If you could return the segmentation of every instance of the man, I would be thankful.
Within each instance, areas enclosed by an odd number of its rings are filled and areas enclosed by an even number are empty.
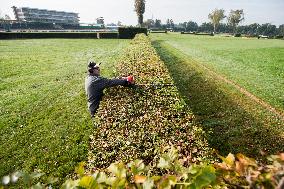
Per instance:
[[[103,96],[103,90],[106,88],[120,85],[123,86],[130,86],[134,84],[134,80],[132,76],[129,76],[125,78],[119,79],[109,79],[101,77],[100,76],[100,69],[99,65],[94,62],[89,62],[88,67],[88,75],[85,80],[85,88],[88,100],[88,107],[92,118],[96,113]]]

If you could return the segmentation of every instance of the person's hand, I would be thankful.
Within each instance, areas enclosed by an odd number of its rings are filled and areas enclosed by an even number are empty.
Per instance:
[[[127,80],[130,84],[134,84],[135,82],[134,76],[129,76],[128,75]]]
[[[134,76],[126,76],[128,77],[123,77],[123,79],[127,80],[129,84],[133,84],[131,85],[135,84],[135,81]]]

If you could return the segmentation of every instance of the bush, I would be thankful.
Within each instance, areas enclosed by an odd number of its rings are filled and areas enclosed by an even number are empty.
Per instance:
[[[100,169],[105,169],[112,162],[120,160],[127,162],[137,159],[143,159],[145,163],[151,167],[155,167],[157,163],[157,156],[161,153],[162,149],[171,144],[178,146],[180,154],[182,154],[185,160],[185,164],[192,162],[197,162],[203,159],[210,159],[212,153],[204,136],[204,132],[200,126],[194,124],[194,116],[185,103],[179,94],[167,69],[158,56],[151,44],[150,40],[143,34],[139,34],[132,42],[132,44],[121,58],[117,71],[120,76],[135,75],[137,86],[134,88],[129,88],[117,87],[107,90],[103,100],[100,105],[97,115],[96,123],[98,127],[91,138],[91,146],[90,165]],[[152,170],[151,171],[156,172],[159,170]]]
[[[167,30],[162,30],[164,31],[158,30],[150,30],[150,33],[167,33]]]
[[[274,37],[276,38],[274,39],[283,39],[284,37],[284,36],[278,35]]]
[[[118,38],[118,33],[98,33],[98,38],[102,38],[102,39],[106,38],[110,39],[114,39]]]
[[[110,164],[106,171],[85,172],[85,162],[80,163],[75,170],[77,174],[77,178],[69,179],[65,181],[61,188],[84,188],[88,189],[105,188],[126,188],[130,189],[141,188],[193,188],[197,189],[212,188],[284,188],[284,177],[283,173],[284,161],[284,154],[275,155],[268,157],[272,164],[268,165],[259,165],[256,161],[241,154],[234,155],[230,154],[226,157],[220,156],[222,163],[212,164],[200,163],[202,164],[191,164],[188,168],[182,165],[183,160],[179,159],[179,155],[174,147],[168,147],[165,151],[159,158],[159,163],[156,165],[158,169],[161,169],[163,173],[158,175],[150,175],[149,169],[142,160],[136,160],[128,163],[118,162]],[[39,182],[35,184],[36,178],[40,177],[44,174],[37,172],[30,174],[23,172],[17,172],[2,178],[2,184],[10,186],[20,178],[28,188],[38,188],[40,189],[49,188],[59,179],[53,178],[49,178],[44,184]]]
[[[147,35],[147,28],[131,27],[120,27],[118,28],[119,38],[124,39],[132,39],[134,38],[136,34],[143,33],[146,35]]]
[[[200,33],[196,32],[195,35],[201,35],[214,36],[214,33]]]
[[[0,39],[28,39],[47,38],[88,38],[97,39],[97,33],[79,33],[73,32],[75,33],[69,32],[59,32],[61,33],[55,32],[10,32],[8,33],[0,33]]]
[[[235,34],[234,33],[234,37],[241,37],[241,34],[239,33]]]
[[[181,32],[181,34],[196,34],[196,32]]]

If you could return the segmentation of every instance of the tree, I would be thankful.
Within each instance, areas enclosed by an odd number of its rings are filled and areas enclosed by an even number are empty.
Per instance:
[[[258,31],[257,31],[260,25],[256,23],[255,23],[248,25],[249,30],[248,33],[250,35],[256,35],[254,36],[258,35]]]
[[[171,18],[170,20],[170,27],[173,28],[175,27],[174,22]]]
[[[173,29],[174,27],[174,21],[171,19],[167,19],[166,23],[166,27],[169,28]]]
[[[212,31],[213,27],[212,23],[205,23],[207,22],[203,23],[199,26],[198,30],[200,31],[198,32],[208,32]]]
[[[196,22],[190,21],[188,23],[187,21],[186,27],[186,31],[197,31],[198,29],[198,24]]]
[[[117,24],[117,26],[122,26],[122,22],[120,21],[118,21]]]
[[[138,17],[138,23],[140,27],[142,27],[143,21],[143,15],[145,11],[145,0],[135,0],[135,10]]]
[[[283,24],[279,26],[278,31],[278,35],[284,36],[284,24]]]
[[[220,23],[217,29],[217,32],[228,33],[230,32],[230,29],[228,25],[224,23]]]
[[[228,20],[228,25],[232,26],[233,28],[234,34],[236,31],[236,29],[239,23],[244,20],[244,14],[243,9],[239,9],[241,10],[231,10],[229,15],[227,19],[228,19],[227,22]]]
[[[157,19],[156,18],[154,25],[155,28],[161,28],[162,26],[161,20]]]
[[[271,25],[270,23],[265,23],[267,24],[262,24],[262,25],[258,27],[258,30],[259,34],[267,36],[272,36],[276,35],[277,31],[277,29],[275,25]]]
[[[144,26],[148,28],[150,28],[154,27],[155,23],[156,22],[152,19],[148,19],[144,22]]]
[[[102,17],[100,17],[96,19],[98,25],[99,24],[104,25],[104,18]]]
[[[222,9],[215,9],[215,10],[211,12],[208,16],[208,17],[213,25],[214,29],[214,34],[216,31],[216,29],[220,22],[220,21],[226,17],[224,14],[225,11]]]

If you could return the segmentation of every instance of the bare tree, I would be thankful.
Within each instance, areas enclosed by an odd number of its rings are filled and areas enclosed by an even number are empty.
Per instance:
[[[140,27],[142,27],[143,21],[143,15],[145,11],[145,0],[135,0],[135,10],[138,17],[138,23]]]
[[[224,14],[225,11],[222,9],[215,9],[215,10],[211,12],[208,16],[208,17],[213,25],[214,29],[214,34],[216,31],[217,27],[220,23],[220,21],[226,17]]]
[[[244,14],[243,9],[239,9],[241,10],[231,10],[229,15],[227,19],[228,19],[228,24],[233,27],[234,31],[235,34],[236,30],[236,29],[239,23],[244,20]]]

